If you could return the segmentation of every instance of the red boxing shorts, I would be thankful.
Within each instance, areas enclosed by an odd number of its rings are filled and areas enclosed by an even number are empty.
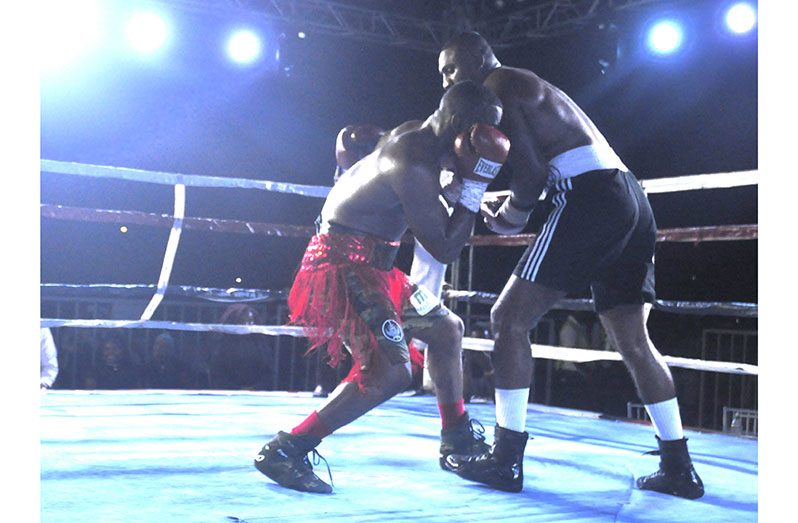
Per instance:
[[[343,356],[343,350],[348,347],[354,359],[352,371],[346,381],[356,381],[362,388],[361,371],[369,369],[376,350],[380,350],[392,365],[410,362],[412,352],[414,363],[418,364],[421,356],[417,351],[410,351],[402,329],[401,312],[412,291],[412,287],[406,275],[392,265],[400,242],[387,242],[368,235],[336,232],[315,235],[308,245],[288,297],[290,323],[303,326],[310,341],[309,352],[325,344],[330,366],[336,366]]]

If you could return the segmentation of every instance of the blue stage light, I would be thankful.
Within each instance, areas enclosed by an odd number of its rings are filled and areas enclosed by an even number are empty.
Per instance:
[[[684,41],[684,31],[681,25],[678,21],[671,19],[665,19],[657,22],[652,25],[648,31],[647,42],[648,48],[653,52],[659,55],[666,55],[675,53],[680,49]]]
[[[101,6],[97,0],[75,0],[68,2],[61,0],[45,0],[42,6],[42,12],[47,14],[41,18],[42,22],[40,26],[40,67],[43,72],[50,72],[72,66],[86,54],[98,47],[102,39],[102,11]]]
[[[247,29],[242,29],[234,32],[228,40],[226,50],[230,59],[239,64],[249,64],[255,61],[260,57],[262,49],[261,38],[254,32]]]
[[[755,8],[750,4],[746,2],[734,3],[726,12],[725,19],[727,29],[736,34],[744,34],[750,31],[755,27],[757,19],[757,14]]]
[[[126,35],[129,45],[135,50],[147,54],[152,53],[163,47],[169,38],[169,26],[165,19],[158,13],[151,11],[145,11],[134,14],[128,22]]]

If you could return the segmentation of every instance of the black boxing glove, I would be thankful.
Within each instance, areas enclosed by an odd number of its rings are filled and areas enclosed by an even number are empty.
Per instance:
[[[501,167],[506,160],[510,149],[510,141],[503,133],[494,127],[486,124],[475,124],[467,131],[457,136],[454,143],[455,161],[455,172],[463,181],[463,188],[458,202],[472,212],[478,212],[483,195],[488,186],[498,174]]]

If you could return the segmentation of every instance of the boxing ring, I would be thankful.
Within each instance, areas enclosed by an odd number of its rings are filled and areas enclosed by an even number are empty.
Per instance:
[[[41,397],[41,521],[344,521],[418,520],[423,521],[671,521],[678,512],[680,521],[756,521],[758,510],[758,446],[756,438],[708,430],[686,430],[693,459],[707,487],[707,495],[695,502],[634,489],[634,478],[656,468],[659,457],[645,454],[655,447],[652,430],[647,421],[611,418],[592,412],[529,403],[527,426],[533,438],[525,455],[526,482],[522,494],[499,493],[464,481],[437,468],[439,421],[434,396],[403,393],[326,439],[319,449],[331,464],[334,495],[316,496],[284,489],[265,479],[250,464],[255,451],[278,429],[291,426],[320,402],[307,391],[265,391],[151,390],[51,390]],[[170,285],[170,277],[183,230],[299,238],[309,238],[314,228],[186,216],[186,202],[191,187],[238,188],[282,193],[299,197],[324,198],[330,188],[246,179],[191,175],[41,160],[41,172],[65,176],[107,178],[174,187],[174,208],[172,214],[40,204],[42,218],[170,228],[158,282],[148,284],[79,286],[47,284],[42,289],[88,287],[98,292],[147,294],[146,305],[138,315],[124,319],[42,317],[41,326],[57,329],[138,329],[288,337],[302,341],[302,329],[283,324],[255,325],[161,320],[158,313],[164,299],[172,296],[226,303],[254,303],[282,298],[280,292],[258,289],[221,289]],[[451,265],[447,301],[465,304],[468,324],[472,308],[491,304],[496,295],[474,289],[473,261],[482,245],[515,247],[528,244],[533,235],[473,237],[460,260]],[[640,182],[648,194],[757,185],[757,171],[690,176]],[[756,241],[757,224],[659,230],[658,242]],[[653,307],[667,313],[757,318],[756,303],[659,301]],[[664,356],[671,368],[757,380],[758,365],[749,362]],[[533,356],[542,360],[577,364],[620,361],[617,352],[533,343]],[[493,440],[494,405],[471,403],[467,410],[485,425],[488,442]],[[466,337],[462,347],[474,351],[492,351],[492,340]],[[567,299],[557,304],[558,310],[589,311],[590,300]],[[323,480],[328,472],[323,464],[315,468]]]

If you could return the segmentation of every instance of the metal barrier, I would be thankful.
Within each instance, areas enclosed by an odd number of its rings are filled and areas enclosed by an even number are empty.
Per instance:
[[[640,403],[627,402],[627,418],[633,420],[650,421],[650,418],[646,410],[644,405]]]
[[[698,426],[718,430],[725,430],[727,425],[724,419],[724,409],[729,408],[733,409],[752,410],[757,409],[758,391],[758,376],[735,375],[716,373],[700,373],[698,400],[699,404],[698,413]],[[701,358],[722,361],[733,361],[745,363],[756,364],[758,359],[757,340],[757,332],[752,330],[704,329],[702,336]]]
[[[737,435],[748,436],[758,436],[758,411],[751,409],[740,409],[723,407],[723,431]]]

